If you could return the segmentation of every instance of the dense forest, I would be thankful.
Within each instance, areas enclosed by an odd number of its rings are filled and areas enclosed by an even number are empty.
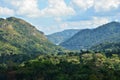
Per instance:
[[[92,46],[91,49],[92,50],[97,51],[100,52],[98,51],[103,52],[108,55],[117,54],[119,54],[120,56],[120,42],[105,42],[107,43],[103,43],[96,45]]]
[[[25,60],[23,61],[18,61],[17,59],[18,57],[16,57],[16,60],[12,60],[15,59],[15,55],[13,54],[12,56],[12,54],[8,56],[9,55],[1,55],[2,60],[0,60],[1,62],[0,67],[0,80],[119,80],[120,78],[120,56],[116,54],[111,55],[113,56],[107,56],[106,58],[106,55],[102,53],[95,53],[91,51],[82,51],[81,53],[77,52],[67,52],[63,54],[59,54],[53,55],[54,54],[48,55],[42,54],[33,59],[28,60],[28,56],[27,58],[24,54],[24,57],[19,55],[19,57],[20,59],[21,57]],[[7,62],[1,61],[5,58],[7,58],[9,57],[11,58],[7,59]]]

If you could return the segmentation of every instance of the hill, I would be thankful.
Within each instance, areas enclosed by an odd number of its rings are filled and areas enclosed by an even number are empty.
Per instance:
[[[58,45],[59,44],[65,41],[70,38],[80,30],[78,29],[70,29],[66,30],[59,32],[48,35],[47,36],[48,40],[49,40],[53,43]]]
[[[96,45],[93,46],[89,49],[96,51],[107,53],[107,55],[116,54],[120,54],[120,42],[105,42],[107,43],[103,43]]]
[[[0,54],[34,54],[47,53],[51,53],[55,52],[54,53],[58,51],[59,50],[60,50],[62,49],[57,46],[56,46],[47,40],[47,39],[43,33],[43,32],[37,30],[34,26],[27,22],[21,19],[13,17],[11,17],[4,19],[0,18]]]
[[[68,49],[75,50],[85,49],[89,49],[90,47],[101,43],[110,42],[116,42],[120,41],[120,23],[118,22],[111,22],[107,24],[104,24],[104,25],[97,27],[99,28],[91,29],[85,29],[80,31],[72,37],[66,41],[60,44],[62,46]]]

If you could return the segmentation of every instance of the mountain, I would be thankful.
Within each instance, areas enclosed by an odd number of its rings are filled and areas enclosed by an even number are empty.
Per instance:
[[[89,49],[96,51],[104,52],[108,54],[120,54],[120,42],[105,42],[107,43],[103,43],[96,45],[93,46]]]
[[[62,46],[68,49],[75,50],[85,49],[89,49],[91,46],[106,42],[116,42],[120,41],[120,23],[118,22],[111,22],[109,23],[108,23],[98,27],[99,28],[91,29],[85,29],[80,31],[72,37],[66,41],[60,44]]]
[[[54,53],[60,50],[61,50],[61,48],[57,46],[56,46],[47,40],[47,39],[43,33],[43,32],[37,30],[34,26],[27,22],[21,19],[13,17],[11,17],[4,19],[0,18],[0,54],[4,53],[5,54],[32,54],[47,53],[51,53],[55,52]]]
[[[70,38],[80,30],[78,29],[67,29],[69,30],[65,30],[61,32],[57,32],[49,35],[47,35],[48,40],[49,40],[53,43],[58,45],[59,44],[65,41]]]

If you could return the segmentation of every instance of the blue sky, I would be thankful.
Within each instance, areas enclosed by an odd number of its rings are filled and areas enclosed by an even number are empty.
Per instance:
[[[100,25],[113,21],[119,21],[120,23],[120,0],[0,0],[0,17],[4,18],[8,17],[13,16],[24,19],[25,20],[32,24],[41,31],[42,31],[46,34],[50,34],[56,32],[61,31],[65,29],[80,29],[91,28],[95,28]]]

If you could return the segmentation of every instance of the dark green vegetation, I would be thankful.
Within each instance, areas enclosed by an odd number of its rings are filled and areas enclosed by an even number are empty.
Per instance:
[[[120,56],[120,42],[115,42],[117,43],[113,42],[110,42],[106,43],[100,43],[102,44],[92,46],[91,49],[92,50],[99,52],[103,52],[107,54],[106,55],[119,54]]]
[[[50,53],[54,53],[52,52],[56,53],[62,50],[60,47],[56,46],[47,40],[44,34],[43,33],[43,32],[37,30],[35,27],[21,19],[20,19],[13,17],[9,17],[11,18],[4,19],[0,18],[0,55],[2,54],[6,55],[4,54],[32,54],[36,55],[37,54],[42,54],[40,53],[44,54],[49,52]]]
[[[63,30],[65,31],[55,33],[48,35],[47,34],[48,41],[49,39],[52,43],[56,44],[59,44],[69,39],[70,38],[79,31],[81,30],[78,29],[70,29],[66,30]]]
[[[87,29],[79,31],[79,32],[69,39],[62,43],[60,45],[68,49],[74,50],[87,49],[88,49],[93,46],[96,45],[103,43],[108,43],[110,42],[115,43],[120,41],[120,23],[118,22],[112,22],[107,24],[106,24],[99,27],[95,29]]]
[[[120,78],[120,56],[116,54],[114,54],[111,56],[107,57],[103,54],[99,53],[84,53],[86,52],[79,54],[80,53],[70,52],[68,53],[63,54],[65,55],[41,55],[37,57],[38,58],[32,60],[26,61],[20,64],[10,61],[6,64],[4,63],[0,64],[0,80],[119,80]],[[13,58],[12,55],[11,58]]]

